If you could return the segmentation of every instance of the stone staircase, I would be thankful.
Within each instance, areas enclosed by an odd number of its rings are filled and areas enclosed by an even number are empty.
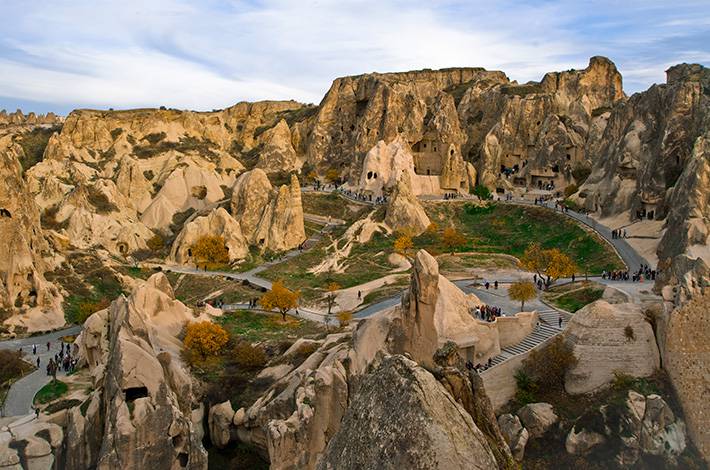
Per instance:
[[[540,321],[540,325],[529,335],[522,341],[516,345],[510,346],[501,350],[501,354],[492,359],[491,364],[492,368],[508,359],[520,354],[524,354],[550,338],[557,335],[565,328],[570,317],[568,313],[559,311],[552,309],[538,311]],[[562,328],[557,327],[560,315],[563,319]]]

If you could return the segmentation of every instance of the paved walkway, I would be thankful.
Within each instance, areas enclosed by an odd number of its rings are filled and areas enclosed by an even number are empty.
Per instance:
[[[2,410],[2,416],[11,416],[24,415],[32,412],[32,405],[35,394],[46,384],[50,381],[51,377],[46,375],[46,366],[50,358],[59,352],[60,346],[59,337],[78,334],[81,330],[80,325],[65,329],[56,331],[48,334],[26,338],[9,340],[0,342],[0,349],[18,350],[22,347],[24,358],[29,362],[36,366],[36,358],[40,357],[40,367],[16,382],[11,387]],[[37,344],[37,355],[32,354],[32,344]],[[50,341],[50,350],[47,351],[46,343]],[[58,372],[57,376],[64,375],[64,372]]]

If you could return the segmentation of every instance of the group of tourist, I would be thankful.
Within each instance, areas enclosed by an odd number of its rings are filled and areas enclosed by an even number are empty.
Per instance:
[[[378,196],[373,199],[372,194],[364,194],[360,192],[356,192],[348,189],[339,189],[335,189],[348,198],[360,201],[372,203],[378,205],[387,203],[387,197],[383,195],[384,196]]]
[[[258,298],[251,298],[250,300],[249,298],[248,308],[251,309],[256,308],[258,305]]]
[[[502,308],[494,306],[490,306],[485,304],[477,306],[473,311],[473,315],[475,318],[489,322],[493,322],[498,317],[503,316]]]
[[[443,198],[445,200],[450,200],[459,198],[461,195],[457,193],[444,193]]]
[[[66,343],[66,351],[64,343],[60,343],[61,347],[59,352],[55,354],[54,358],[50,358],[48,365],[47,363],[46,371],[48,376],[54,376],[59,370],[63,370],[66,373],[70,373],[74,371],[78,362],[78,358],[72,357],[70,344]],[[48,351],[50,348],[50,344],[48,341],[47,345]]]
[[[627,233],[625,229],[619,229],[615,230],[612,230],[612,238],[615,239],[623,238],[627,238]]]
[[[606,270],[602,272],[602,279],[607,279],[613,281],[623,281],[642,282],[645,280],[655,281],[657,273],[656,269],[652,269],[647,265],[643,263],[636,272],[630,274],[628,270],[616,270],[607,272]]]
[[[469,371],[474,370],[478,373],[482,372],[492,367],[492,360],[490,357],[485,364],[478,364],[474,365],[470,360],[466,361],[466,367]]]

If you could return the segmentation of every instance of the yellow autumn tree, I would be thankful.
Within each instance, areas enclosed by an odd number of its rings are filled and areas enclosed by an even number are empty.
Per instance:
[[[337,316],[341,326],[347,326],[352,319],[353,319],[353,315],[351,311],[340,311]]]
[[[526,301],[536,298],[537,294],[535,286],[531,281],[520,280],[511,284],[508,290],[508,295],[511,300],[521,301],[521,311],[523,311],[525,302]]]
[[[444,231],[441,238],[442,243],[447,249],[453,255],[456,248],[461,246],[466,243],[466,239],[464,235],[452,227],[447,227]]]
[[[557,279],[570,276],[575,273],[577,269],[575,264],[571,258],[556,248],[548,249],[542,249],[538,243],[532,243],[526,250],[520,261],[523,268],[536,273],[546,281],[546,285],[549,285]]]
[[[277,281],[272,284],[272,289],[265,294],[260,298],[259,303],[265,310],[278,310],[285,322],[286,319],[286,314],[289,310],[297,308],[300,295],[300,291],[292,291],[285,286],[282,281]]]
[[[197,266],[212,267],[229,263],[229,254],[223,237],[215,235],[207,235],[198,239],[191,247],[191,254]]]
[[[215,356],[222,350],[229,340],[229,335],[220,325],[207,321],[189,323],[186,328],[186,334],[183,343],[191,363],[198,361],[204,361],[210,357]]]
[[[334,307],[336,297],[335,292],[340,289],[340,285],[334,282],[330,282],[327,286],[327,293],[326,298],[328,310],[328,315],[330,315],[333,305]]]
[[[325,175],[325,179],[330,182],[333,183],[337,182],[340,178],[340,175],[337,169],[332,168],[327,171]]]
[[[402,234],[395,240],[394,245],[394,251],[402,256],[409,257],[410,253],[414,246],[411,235],[406,234]]]

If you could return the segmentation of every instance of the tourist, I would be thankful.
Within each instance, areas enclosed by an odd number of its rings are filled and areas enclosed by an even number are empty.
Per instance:
[[[362,291],[358,290],[358,298],[360,301],[361,297],[361,292]]]
[[[571,277],[571,280],[573,284],[575,281],[575,274],[573,273]]]
[[[485,289],[488,290],[489,290],[490,284],[487,280],[485,283]]]
[[[558,319],[558,328],[561,328],[562,327],[563,319],[561,315],[560,315]]]
[[[46,345],[47,347],[47,351],[51,350],[50,349],[50,342],[48,341]]]
[[[40,357],[37,357],[36,361],[37,367],[38,369],[40,366]]]
[[[498,289],[498,281],[496,281],[498,280],[494,281],[494,289]]]

